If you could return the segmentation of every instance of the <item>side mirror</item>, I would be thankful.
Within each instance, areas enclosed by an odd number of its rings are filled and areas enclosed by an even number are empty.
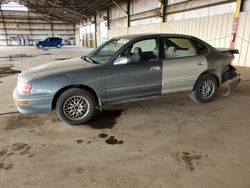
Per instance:
[[[121,65],[128,64],[129,63],[129,59],[126,57],[119,57],[119,58],[115,60],[114,65]]]

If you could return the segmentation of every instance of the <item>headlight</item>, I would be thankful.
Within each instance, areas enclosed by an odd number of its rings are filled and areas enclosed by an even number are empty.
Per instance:
[[[32,87],[31,85],[23,82],[19,80],[18,79],[17,89],[19,93],[26,95],[30,95]]]

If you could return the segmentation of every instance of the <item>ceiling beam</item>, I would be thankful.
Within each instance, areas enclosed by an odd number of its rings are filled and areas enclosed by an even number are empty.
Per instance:
[[[55,7],[58,0],[54,0],[53,4],[51,8],[48,13],[49,16]],[[49,3],[51,1],[46,1]]]

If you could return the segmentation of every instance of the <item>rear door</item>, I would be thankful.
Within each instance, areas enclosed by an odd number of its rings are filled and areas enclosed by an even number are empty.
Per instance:
[[[49,45],[53,46],[57,46],[57,43],[58,39],[56,38],[51,38],[51,44]]]
[[[136,42],[127,48],[126,50],[122,52],[119,58],[124,58],[128,60],[128,62],[124,64],[116,64],[116,62],[112,65],[109,78],[108,79],[108,91],[109,101],[114,101],[132,99],[141,97],[152,96],[161,94],[162,72],[162,62],[159,58],[158,38],[148,38]]]
[[[162,39],[164,47],[165,57],[163,63],[163,75],[162,79],[163,81],[162,90],[162,94],[168,94],[173,93],[184,92],[192,90],[195,83],[201,73],[207,69],[207,63],[206,59],[204,55],[200,55],[196,47],[193,43],[189,38],[181,37],[164,37]]]

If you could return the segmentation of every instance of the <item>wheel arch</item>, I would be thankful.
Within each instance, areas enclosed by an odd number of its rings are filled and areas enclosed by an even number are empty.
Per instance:
[[[78,85],[72,85],[66,86],[57,91],[53,98],[51,106],[52,111],[53,110],[56,108],[56,104],[57,100],[63,92],[64,92],[69,89],[76,88],[82,89],[87,91],[91,93],[95,99],[96,103],[100,109],[101,111],[102,109],[102,104],[100,99],[95,90],[88,86],[80,84],[76,84]]]
[[[208,74],[212,76],[216,79],[218,85],[219,87],[222,83],[222,78],[220,73],[219,72],[219,71],[212,69],[214,70],[207,70],[201,73],[195,83],[193,87],[193,91],[195,88],[197,83],[200,78],[201,77],[206,74]]]

